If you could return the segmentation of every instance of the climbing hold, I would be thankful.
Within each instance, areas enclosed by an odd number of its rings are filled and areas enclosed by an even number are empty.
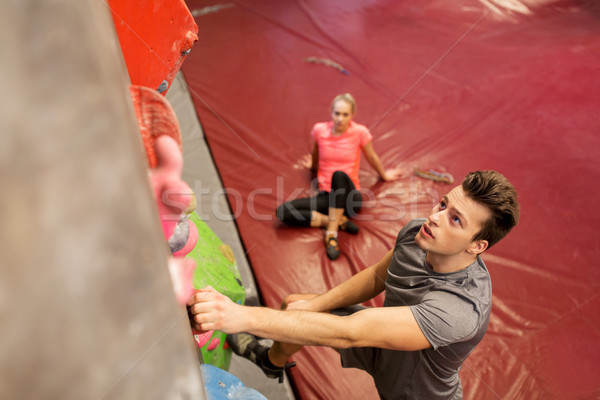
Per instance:
[[[226,259],[232,264],[236,263],[235,262],[235,257],[232,250],[230,246],[226,244],[222,244],[218,247],[220,251]]]
[[[211,351],[217,348],[220,343],[220,340],[217,338],[213,338],[210,342],[208,346],[207,345],[207,350],[210,351]]]
[[[195,339],[197,343],[199,348],[200,348],[205,345],[209,341],[212,336],[214,331],[210,330],[210,331],[201,332],[197,331],[193,331],[194,335],[194,339]]]
[[[159,87],[158,87],[157,91],[158,93],[162,93],[166,91],[168,89],[169,85],[168,81],[167,80],[163,80]]]
[[[240,379],[226,371],[209,364],[202,364],[201,369],[207,396],[209,400],[268,400],[264,396],[255,390],[244,386]]]

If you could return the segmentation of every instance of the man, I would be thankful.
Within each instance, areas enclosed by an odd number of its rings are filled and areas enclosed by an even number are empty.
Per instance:
[[[375,264],[321,295],[290,295],[284,303],[285,310],[239,306],[211,288],[204,289],[188,301],[192,323],[196,329],[206,330],[215,329],[229,333],[248,332],[230,337],[233,350],[258,364],[269,377],[282,376],[288,358],[304,345],[330,346],[341,352],[342,366],[360,368],[372,375],[381,399],[462,399],[462,389],[458,373],[463,362],[483,337],[487,329],[491,308],[491,280],[480,254],[502,239],[518,222],[519,206],[515,189],[504,176],[494,171],[478,171],[471,173],[436,205],[427,219],[413,220],[400,231],[394,248]],[[379,308],[341,309],[371,299],[384,290],[385,294],[384,306]],[[275,340],[271,348],[261,345],[254,335]]]

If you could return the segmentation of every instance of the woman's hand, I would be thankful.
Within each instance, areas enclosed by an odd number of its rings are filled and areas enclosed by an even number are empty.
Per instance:
[[[394,169],[390,169],[386,170],[385,171],[384,175],[382,176],[382,180],[387,181],[391,181],[396,180],[402,177],[404,173],[403,169],[395,168]]]
[[[313,163],[313,159],[311,154],[309,153],[307,154],[306,154],[298,161],[298,165],[303,168],[306,169],[312,169]]]

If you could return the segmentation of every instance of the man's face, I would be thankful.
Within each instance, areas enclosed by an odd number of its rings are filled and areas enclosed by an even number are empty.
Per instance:
[[[477,244],[471,240],[480,231],[484,224],[491,216],[491,212],[485,207],[467,196],[461,186],[457,186],[448,193],[434,208],[416,236],[415,240],[419,247],[430,253],[443,256],[452,256],[465,252]]]
[[[342,133],[346,131],[353,116],[352,109],[352,105],[343,100],[338,100],[334,105],[332,109],[332,114],[331,116],[334,123],[334,130],[338,133]]]

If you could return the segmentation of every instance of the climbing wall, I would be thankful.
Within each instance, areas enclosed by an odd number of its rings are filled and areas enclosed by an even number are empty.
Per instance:
[[[0,399],[163,399],[206,398],[195,348],[185,309],[177,304],[167,266],[168,248],[163,236],[151,187],[143,147],[130,98],[129,81],[109,10],[105,2],[95,0],[42,2],[25,0],[0,4],[0,50],[2,54],[0,81],[3,93],[0,103],[0,180],[3,189],[0,198],[0,302],[2,355],[0,365]]]

